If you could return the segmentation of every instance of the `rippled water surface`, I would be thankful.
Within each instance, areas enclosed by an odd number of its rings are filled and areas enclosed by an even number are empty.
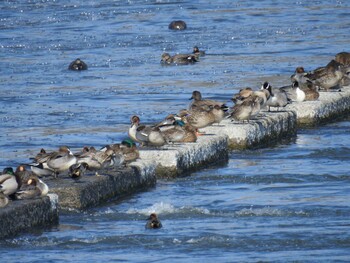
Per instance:
[[[193,90],[198,89],[207,97],[228,101],[235,91],[246,86],[257,88],[266,79],[276,86],[287,83],[296,66],[302,65],[308,70],[325,65],[336,53],[349,50],[350,3],[346,1],[227,1],[69,1],[30,0],[12,1],[0,1],[0,169],[25,162],[41,148],[54,149],[65,143],[75,150],[87,144],[97,146],[119,141],[125,137],[131,115],[138,114],[143,122],[156,122],[169,113],[186,107]],[[348,261],[350,257],[349,159],[350,155],[349,139],[350,121],[346,120],[314,129],[300,131],[294,141],[271,148],[231,153],[228,165],[203,170],[187,177],[169,181],[160,181],[155,188],[83,213],[62,214],[57,227],[2,241],[0,245],[1,259],[7,262],[67,261],[88,262],[126,261],[135,262],[223,262],[266,261]],[[197,65],[164,67],[159,64],[162,52],[177,53],[191,52],[195,44],[208,53]],[[153,231],[145,230],[145,219],[152,210],[158,213],[164,225],[162,229]],[[72,72],[66,68],[78,56],[90,66],[86,72]],[[175,19],[185,19],[189,28],[185,31],[175,32],[168,30],[168,24]]]

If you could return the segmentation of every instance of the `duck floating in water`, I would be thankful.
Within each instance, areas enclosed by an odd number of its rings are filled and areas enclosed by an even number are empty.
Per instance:
[[[172,56],[168,53],[163,53],[161,59],[161,63],[164,65],[172,65],[170,64],[177,65],[184,65],[193,64],[199,61],[198,56],[193,54],[177,54],[173,56]]]
[[[191,52],[197,56],[205,56],[205,51],[201,50],[199,50],[198,46],[194,46],[193,48],[193,52]]]
[[[150,229],[158,229],[162,227],[162,223],[161,222],[158,218],[156,214],[157,213],[151,213],[146,224],[145,228]]]
[[[185,30],[187,28],[187,24],[184,21],[180,20],[174,20],[176,21],[172,21],[169,25],[168,28],[172,30]]]
[[[77,59],[71,62],[68,68],[70,70],[76,71],[87,70],[88,68],[87,64],[79,58],[77,58]]]

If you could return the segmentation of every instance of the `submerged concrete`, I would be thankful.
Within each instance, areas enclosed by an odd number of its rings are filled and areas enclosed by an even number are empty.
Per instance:
[[[58,204],[58,200],[57,195],[53,194],[49,194],[48,196],[42,198],[29,200],[20,200],[12,201],[5,207],[0,209],[0,239],[13,236],[19,233],[38,227],[47,226],[51,226],[57,224],[59,219]]]

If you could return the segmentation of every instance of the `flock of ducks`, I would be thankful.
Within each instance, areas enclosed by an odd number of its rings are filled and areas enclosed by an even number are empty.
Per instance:
[[[342,87],[350,84],[350,52],[340,52],[327,65],[308,72],[302,67],[297,67],[291,78],[291,84],[283,87],[276,88],[267,82],[263,83],[260,89],[254,90],[248,87],[240,90],[237,94],[233,94],[232,99],[234,106],[228,107],[225,103],[208,99],[204,99],[199,91],[193,91],[189,107],[173,114],[169,114],[165,119],[153,125],[145,125],[141,124],[140,116],[131,116],[131,125],[128,130],[129,139],[123,141],[119,144],[107,145],[98,150],[93,147],[84,147],[80,152],[74,153],[66,146],[61,146],[58,151],[47,152],[43,149],[33,158],[31,163],[19,165],[15,171],[10,167],[5,168],[0,175],[0,207],[6,206],[10,200],[39,198],[46,195],[49,190],[48,186],[40,178],[50,176],[57,178],[58,174],[66,173],[72,178],[76,180],[82,177],[87,170],[92,171],[114,167],[121,167],[139,158],[139,153],[136,145],[156,147],[174,143],[194,143],[203,133],[198,130],[214,124],[218,124],[225,118],[244,123],[260,117],[264,109],[270,111],[271,107],[279,110],[294,101],[300,102],[305,101],[317,100],[319,96],[319,91],[341,91]],[[205,55],[205,51],[200,51],[198,47],[194,47],[193,52],[189,54],[179,54],[171,56],[167,53],[162,54],[161,63],[167,65],[184,65],[198,63],[200,57]],[[89,67],[80,59],[77,59],[68,65],[70,70],[85,70]],[[155,214],[151,214],[148,224],[150,228],[162,227],[160,222]]]

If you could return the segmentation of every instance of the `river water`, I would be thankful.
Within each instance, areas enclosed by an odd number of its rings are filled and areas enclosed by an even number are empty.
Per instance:
[[[205,97],[226,101],[240,88],[248,86],[258,88],[265,79],[277,86],[289,83],[289,77],[297,66],[304,66],[307,70],[326,65],[336,53],[349,50],[350,3],[346,1],[228,1],[141,1],[5,0],[0,2],[0,169],[24,163],[42,148],[53,150],[64,144],[76,151],[85,145],[102,146],[125,138],[131,115],[140,115],[142,122],[153,123],[170,113],[186,107],[193,90],[200,90]],[[158,182],[156,187],[120,200],[80,213],[61,214],[58,226],[0,242],[1,262],[67,262],[206,262],[287,261],[312,262],[349,261],[350,257],[350,177],[350,142],[349,138],[350,120],[345,120],[313,129],[301,130],[292,141],[269,148],[231,153],[227,165],[202,170],[187,177]],[[208,54],[197,64],[185,66],[160,66],[161,53],[189,53],[196,44]],[[147,216],[154,210],[163,222],[163,229],[151,231],[144,228]],[[79,57],[89,65],[88,71],[72,72],[67,69],[69,63]],[[175,32],[168,29],[168,23],[178,19],[187,21],[188,30]]]

